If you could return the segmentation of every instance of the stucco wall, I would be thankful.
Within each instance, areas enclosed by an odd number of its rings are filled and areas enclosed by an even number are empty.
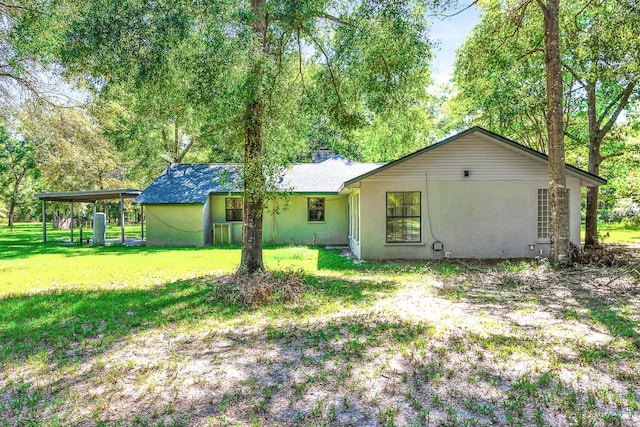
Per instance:
[[[348,232],[348,199],[346,195],[341,196],[333,195],[311,195],[307,196],[291,195],[289,199],[288,207],[272,215],[271,203],[268,203],[264,213],[263,228],[263,241],[282,244],[307,244],[328,245],[346,245]],[[307,222],[307,197],[325,197],[325,222]],[[214,223],[225,222],[225,196],[211,196],[211,210]],[[242,223],[233,223],[233,238],[235,243],[241,243]]]
[[[204,242],[203,219],[203,205],[199,204],[188,205],[145,205],[146,223],[146,246],[202,246]]]
[[[368,259],[401,258],[407,259],[440,258],[447,252],[451,252],[451,257],[464,258],[494,258],[531,257],[550,254],[548,240],[537,240],[537,189],[548,188],[547,165],[494,141],[473,134],[432,151],[408,160],[362,181],[360,185],[361,202],[361,258]],[[421,191],[421,243],[386,243],[386,193],[393,191]],[[580,184],[578,178],[570,177],[567,182],[570,190],[570,222],[571,242],[580,245]],[[444,251],[434,251],[431,246],[436,239],[444,244]],[[464,176],[464,170],[469,171],[469,176]]]
[[[367,259],[401,258],[405,259],[440,258],[447,252],[451,252],[451,258],[496,258],[533,257],[541,254],[549,256],[549,241],[537,239],[537,190],[549,186],[545,181],[429,181],[427,190],[427,181],[383,182],[363,182],[361,189],[361,257]],[[421,191],[421,243],[386,243],[386,195],[387,191]],[[577,180],[570,180],[571,241],[579,245],[580,221],[580,190]],[[436,239],[444,244],[444,250],[439,252],[432,249],[432,244]],[[529,245],[534,245],[534,250],[529,249]]]

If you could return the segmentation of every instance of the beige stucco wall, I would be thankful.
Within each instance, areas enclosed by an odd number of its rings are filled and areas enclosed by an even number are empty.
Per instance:
[[[180,205],[145,205],[146,223],[146,246],[203,246],[204,242],[203,217],[203,205],[199,204],[187,205],[184,204]]]
[[[444,257],[445,252],[451,252],[451,258],[492,258],[533,257],[538,255],[549,256],[549,241],[537,240],[537,189],[548,188],[547,168],[545,163],[481,135],[471,134],[435,150],[408,160],[364,180],[360,183],[361,223],[360,251],[363,259],[401,258],[406,259],[437,258]],[[421,191],[421,242],[408,244],[386,243],[386,191]],[[570,224],[571,242],[580,245],[580,181],[574,177],[568,177],[567,184],[570,190]],[[438,253],[431,248],[435,239],[444,243],[444,250]],[[469,170],[469,177],[464,177],[464,170]],[[529,249],[529,245],[534,245],[534,250]]]
[[[307,195],[306,196],[294,195],[289,196],[288,203],[281,205],[277,213],[273,214],[272,203],[268,202],[264,212],[263,229],[263,242],[289,244],[346,245],[348,242],[348,195]],[[325,222],[307,222],[307,197],[325,197]],[[213,223],[225,222],[225,196],[211,196],[211,211]],[[242,237],[242,223],[233,223],[233,239],[235,243],[241,243]]]
[[[547,181],[434,181],[429,181],[427,189],[426,181],[385,182],[381,181],[361,183],[361,258],[368,259],[400,258],[405,259],[442,258],[445,252],[451,252],[451,258],[494,258],[535,257],[541,253],[548,257],[549,249],[548,240],[537,240],[537,190],[548,186]],[[402,244],[386,242],[386,195],[387,191],[421,191],[421,243]],[[570,179],[571,241],[579,245],[580,221],[580,188],[576,179]],[[432,250],[432,244],[436,239],[443,243],[445,249],[440,252]],[[534,250],[529,249],[529,245],[534,245]]]

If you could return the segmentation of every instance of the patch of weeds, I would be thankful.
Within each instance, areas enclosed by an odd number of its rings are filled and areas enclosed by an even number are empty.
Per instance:
[[[524,374],[520,379],[516,381],[514,385],[514,389],[519,391],[530,397],[536,396],[537,392],[537,386],[536,382],[532,382],[528,374]]]
[[[467,297],[467,291],[463,289],[459,288],[445,287],[440,290],[440,295],[452,302],[455,302]]]
[[[424,366],[421,371],[423,378],[428,382],[441,382],[442,378],[443,369],[441,364],[437,362],[431,362]]]
[[[599,361],[606,360],[610,359],[612,353],[610,349],[606,346],[593,346],[581,351],[578,357],[578,359],[581,363],[589,365]]]
[[[603,422],[605,426],[610,427],[622,427],[622,418],[621,414],[617,413],[606,413],[601,416]]]
[[[577,310],[573,309],[567,310],[569,309],[562,309],[561,314],[562,318],[566,320],[579,320],[581,317]]]
[[[443,264],[445,265],[441,265],[439,270],[439,274],[444,277],[452,277],[457,276],[460,272],[460,268],[459,266],[451,265]]]
[[[318,418],[322,418],[324,414],[325,407],[325,403],[324,399],[318,399],[311,410],[311,415],[314,417]]]
[[[378,420],[382,426],[387,427],[391,427],[395,426],[395,422],[399,409],[397,406],[391,406],[378,410],[377,416]]]
[[[521,261],[517,263],[515,263],[509,260],[506,260],[501,262],[496,265],[496,270],[500,271],[500,270],[514,273],[528,270],[531,266],[531,264],[525,261]]]

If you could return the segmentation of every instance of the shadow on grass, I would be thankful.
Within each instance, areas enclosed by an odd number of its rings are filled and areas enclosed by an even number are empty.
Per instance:
[[[30,295],[10,296],[0,299],[0,361],[20,361],[45,351],[49,357],[61,361],[96,355],[106,350],[117,340],[133,332],[183,322],[213,318],[224,320],[243,312],[262,310],[235,304],[229,304],[223,301],[217,291],[216,277],[207,276],[190,280],[169,283],[146,290],[72,291],[60,291]],[[339,301],[345,304],[367,304],[378,293],[391,291],[395,285],[390,282],[360,281],[347,281],[308,275],[304,280],[317,291],[307,296],[298,304],[281,304],[268,306],[273,316],[311,314],[321,309],[323,304]]]
[[[541,335],[510,334],[508,329],[479,334],[457,328],[444,335],[439,332],[441,325],[406,320],[387,314],[367,310],[373,300],[394,289],[394,283],[307,276],[306,281],[318,291],[300,303],[254,308],[224,305],[216,299],[215,288],[204,279],[168,284],[149,291],[68,292],[0,300],[0,319],[10,319],[0,328],[1,342],[16,348],[16,356],[4,353],[1,357],[19,361],[33,355],[48,354],[47,369],[56,370],[56,365],[79,360],[90,366],[58,374],[56,386],[40,386],[39,377],[17,378],[0,390],[7,403],[4,414],[9,423],[30,416],[34,423],[58,421],[118,425],[225,425],[229,424],[336,425],[621,425],[623,415],[630,426],[639,419],[632,410],[634,394],[601,396],[573,384],[560,374],[578,361],[558,359]],[[210,317],[229,319],[251,311],[269,315],[274,312],[282,321],[231,330],[212,331],[204,340],[181,330],[169,351],[160,343],[153,349],[165,357],[160,364],[138,353],[129,367],[118,351],[124,346],[120,339],[143,329],[198,321]],[[508,301],[524,301],[518,294],[533,293],[528,300],[553,306],[554,295],[547,290],[506,283],[470,286],[462,281],[459,292],[450,292],[442,297],[459,299],[466,304],[465,316],[475,316],[480,309],[506,318],[517,309]],[[357,305],[365,309],[332,316],[298,320],[298,316],[334,302]],[[557,360],[545,371],[507,364],[525,354],[533,367],[537,360]],[[87,405],[67,417],[69,391],[99,390],[89,396],[79,396],[77,405]],[[489,285],[503,304],[496,306],[475,290]],[[613,314],[601,307],[595,315],[605,323],[613,320]],[[114,351],[119,357],[100,359],[101,352]],[[64,411],[54,407],[63,400]],[[129,394],[131,389],[147,391]]]

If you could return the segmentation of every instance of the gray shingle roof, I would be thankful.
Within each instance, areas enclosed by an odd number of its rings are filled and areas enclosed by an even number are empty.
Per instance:
[[[243,192],[243,183],[240,171],[241,165],[235,164],[180,164],[171,166],[150,184],[133,202],[141,204],[175,204],[204,203],[210,193]],[[382,165],[381,164],[363,163],[358,163],[340,156],[335,156],[320,163],[295,164],[290,166],[277,186],[282,190],[297,193],[336,193],[340,191],[344,182],[366,173]]]
[[[157,178],[135,199],[133,203],[146,204],[153,204],[158,203],[171,204],[205,203],[210,192],[237,192],[242,191],[242,180],[238,171],[240,165],[230,164],[180,164],[170,166]]]
[[[295,164],[291,166],[284,176],[281,182],[281,189],[299,193],[308,193],[339,192],[345,182],[360,175],[364,174],[382,165],[381,164],[365,163],[359,163],[343,157],[336,155],[320,163],[311,163]]]

